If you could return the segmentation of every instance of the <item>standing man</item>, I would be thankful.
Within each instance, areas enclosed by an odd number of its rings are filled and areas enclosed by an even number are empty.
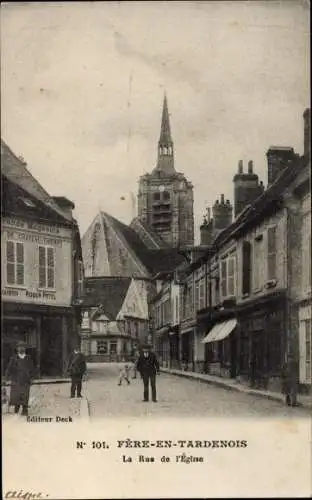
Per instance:
[[[12,384],[11,385],[10,400],[9,405],[14,406],[15,413],[18,414],[21,406],[22,408],[22,415],[27,416],[28,414],[28,406],[31,382],[35,375],[35,367],[31,358],[26,352],[26,344],[23,342],[19,342],[16,347],[16,355],[11,358],[6,371],[6,377],[11,380]]]
[[[159,363],[155,354],[152,350],[152,347],[149,345],[143,345],[142,353],[139,357],[137,364],[137,368],[142,378],[144,386],[144,397],[143,402],[147,402],[149,399],[149,381],[151,385],[152,395],[152,401],[156,403],[157,402],[156,395],[156,373],[160,374],[159,373]]]
[[[82,398],[81,390],[82,388],[82,378],[86,371],[86,362],[84,354],[81,353],[79,347],[75,347],[73,355],[70,357],[68,371],[71,378],[71,398],[74,398],[77,390],[77,397]]]

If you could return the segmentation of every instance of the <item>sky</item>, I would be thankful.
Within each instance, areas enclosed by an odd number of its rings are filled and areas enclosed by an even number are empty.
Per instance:
[[[156,162],[164,90],[167,95],[174,145],[176,170],[183,173],[194,185],[194,208],[196,233],[206,210],[222,193],[233,202],[233,177],[241,158],[247,171],[247,160],[254,160],[254,170],[267,185],[266,152],[271,145],[293,146],[298,153],[303,153],[303,111],[309,104],[309,7],[307,1],[286,0],[279,2],[271,0],[263,2],[252,1],[178,2],[90,2],[1,4],[1,136],[16,155],[23,157],[32,173],[51,195],[67,197],[76,203],[75,213],[82,236],[101,208],[127,224],[134,215],[131,193],[137,194],[139,176],[154,169]]]

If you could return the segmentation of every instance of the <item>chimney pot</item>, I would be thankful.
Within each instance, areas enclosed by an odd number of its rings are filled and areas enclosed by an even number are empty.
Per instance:
[[[224,194],[221,194],[221,204],[224,204]]]
[[[243,173],[243,160],[239,160],[238,165],[238,173],[241,174]]]
[[[251,159],[248,163],[248,173],[251,174],[253,173],[253,162]]]

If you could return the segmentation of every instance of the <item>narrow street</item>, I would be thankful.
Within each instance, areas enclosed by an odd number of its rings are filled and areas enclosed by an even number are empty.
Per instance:
[[[157,395],[158,403],[143,403],[143,385],[139,375],[137,379],[131,381],[130,387],[124,381],[121,387],[117,385],[119,369],[119,365],[114,363],[110,364],[105,363],[101,364],[94,363],[88,365],[88,379],[83,388],[88,399],[91,420],[106,417],[138,417],[142,416],[177,417],[260,417],[296,418],[308,415],[308,411],[301,408],[289,408],[281,403],[237,392],[230,391],[207,384],[161,373],[157,378]]]

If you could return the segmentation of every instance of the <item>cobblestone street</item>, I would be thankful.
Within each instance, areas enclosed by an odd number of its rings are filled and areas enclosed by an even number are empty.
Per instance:
[[[88,368],[89,377],[83,388],[88,399],[91,419],[116,416],[129,417],[147,416],[176,417],[260,417],[297,418],[301,416],[307,416],[310,412],[301,408],[289,408],[281,403],[245,394],[230,391],[200,382],[161,373],[157,378],[157,395],[158,403],[143,403],[143,384],[139,377],[135,380],[131,380],[130,387],[124,381],[121,387],[117,386],[119,368],[117,364],[90,364]]]

